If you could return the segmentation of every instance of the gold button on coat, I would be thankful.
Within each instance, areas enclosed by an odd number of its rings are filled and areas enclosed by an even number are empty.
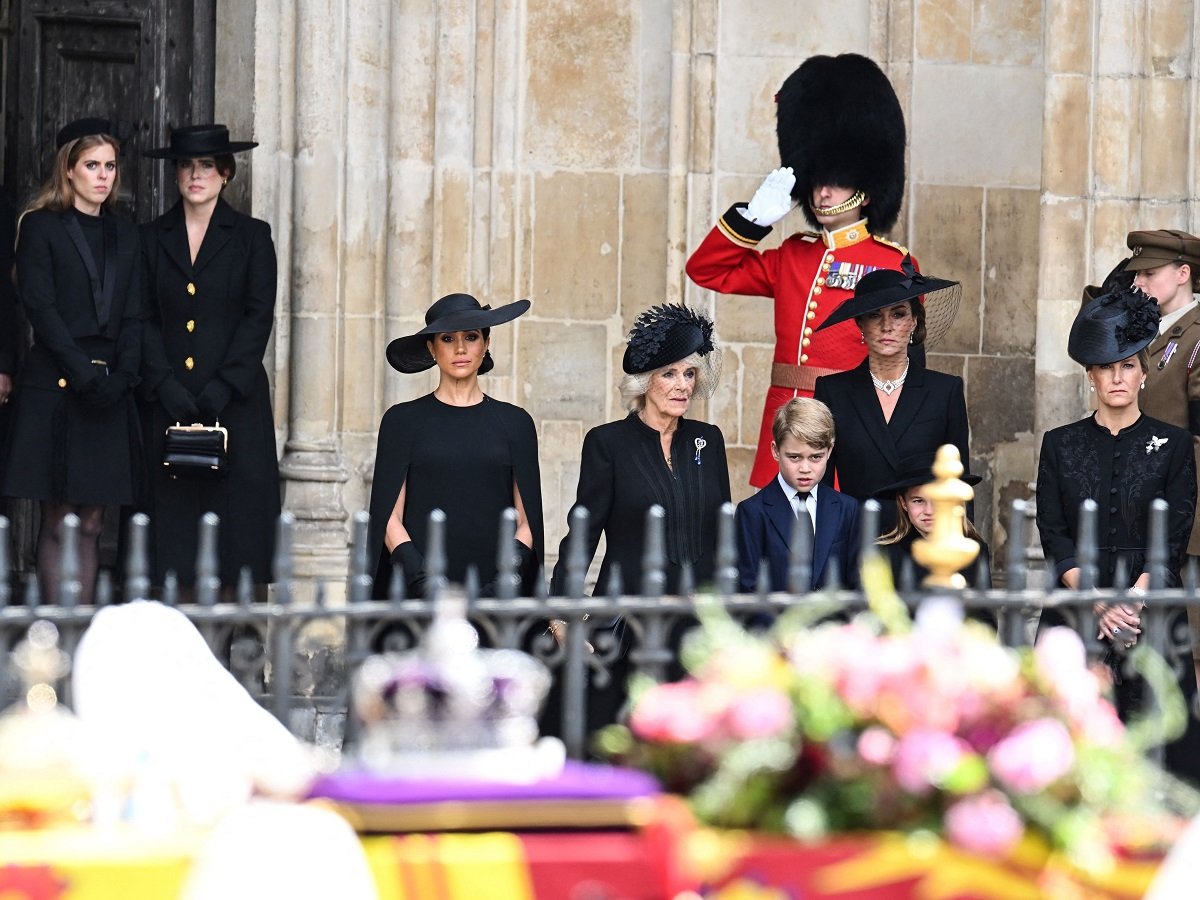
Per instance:
[[[813,329],[810,327],[805,327],[803,332],[805,336],[809,336],[813,333]]]
[[[815,310],[810,309],[807,314],[807,319],[811,320],[816,318],[816,314]]]
[[[64,378],[58,378],[57,385],[61,388],[65,389],[68,385],[68,381]]]
[[[815,288],[814,286],[812,293],[815,294],[819,294],[822,292],[822,288],[820,286],[816,286]]]
[[[809,358],[807,354],[802,354],[800,358],[800,361],[802,364],[807,362]]]
[[[186,324],[186,330],[190,333],[195,330],[195,320],[188,320]]]
[[[184,364],[186,369],[191,370],[194,368],[195,363],[193,357],[190,356],[185,359]]]
[[[196,287],[194,283],[188,282],[186,289],[189,295],[195,295],[196,291]]]
[[[802,341],[802,347],[808,347],[811,343],[811,338],[805,337]]]

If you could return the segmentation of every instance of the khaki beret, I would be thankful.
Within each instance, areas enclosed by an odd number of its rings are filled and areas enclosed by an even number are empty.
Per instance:
[[[1126,266],[1127,270],[1133,271],[1154,268],[1172,262],[1189,264],[1194,268],[1200,265],[1200,238],[1183,231],[1175,230],[1140,230],[1131,232],[1127,235],[1127,243],[1132,255]]]

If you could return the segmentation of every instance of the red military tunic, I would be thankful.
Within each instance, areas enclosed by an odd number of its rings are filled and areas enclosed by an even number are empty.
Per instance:
[[[779,471],[770,451],[773,418],[779,407],[796,396],[812,397],[816,377],[855,368],[867,355],[858,327],[850,320],[817,333],[818,326],[845,300],[852,296],[859,277],[878,268],[899,269],[907,249],[868,232],[865,219],[831,232],[798,234],[787,237],[779,248],[758,252],[755,247],[772,229],[746,220],[742,213],[746,204],[735,205],[722,217],[687,261],[686,272],[697,285],[723,293],[774,297],[775,348],[771,384],[764,406],[761,428],[750,483],[763,488]]]

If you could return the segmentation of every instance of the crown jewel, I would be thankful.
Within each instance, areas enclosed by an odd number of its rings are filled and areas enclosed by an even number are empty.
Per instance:
[[[562,766],[562,744],[555,739],[538,740],[537,712],[550,687],[550,676],[544,664],[518,650],[480,649],[477,632],[463,616],[464,603],[444,596],[419,649],[375,655],[364,662],[355,678],[354,707],[364,726],[361,750],[363,762],[371,769],[392,771],[404,775],[448,775],[458,777],[509,777],[512,781],[544,777]]]

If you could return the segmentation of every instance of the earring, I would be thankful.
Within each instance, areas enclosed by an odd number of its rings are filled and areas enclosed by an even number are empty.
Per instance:
[[[227,178],[223,178],[222,181],[222,187],[223,187],[227,186],[228,180]]]
[[[910,333],[909,344],[913,344],[915,339],[913,333]]]
[[[860,344],[865,344],[865,333],[862,331],[860,331]]]
[[[1144,380],[1140,385],[1140,389],[1144,391],[1146,386],[1146,384]]]
[[[1095,389],[1094,384],[1090,383],[1089,384],[1089,391],[1094,393]]]

